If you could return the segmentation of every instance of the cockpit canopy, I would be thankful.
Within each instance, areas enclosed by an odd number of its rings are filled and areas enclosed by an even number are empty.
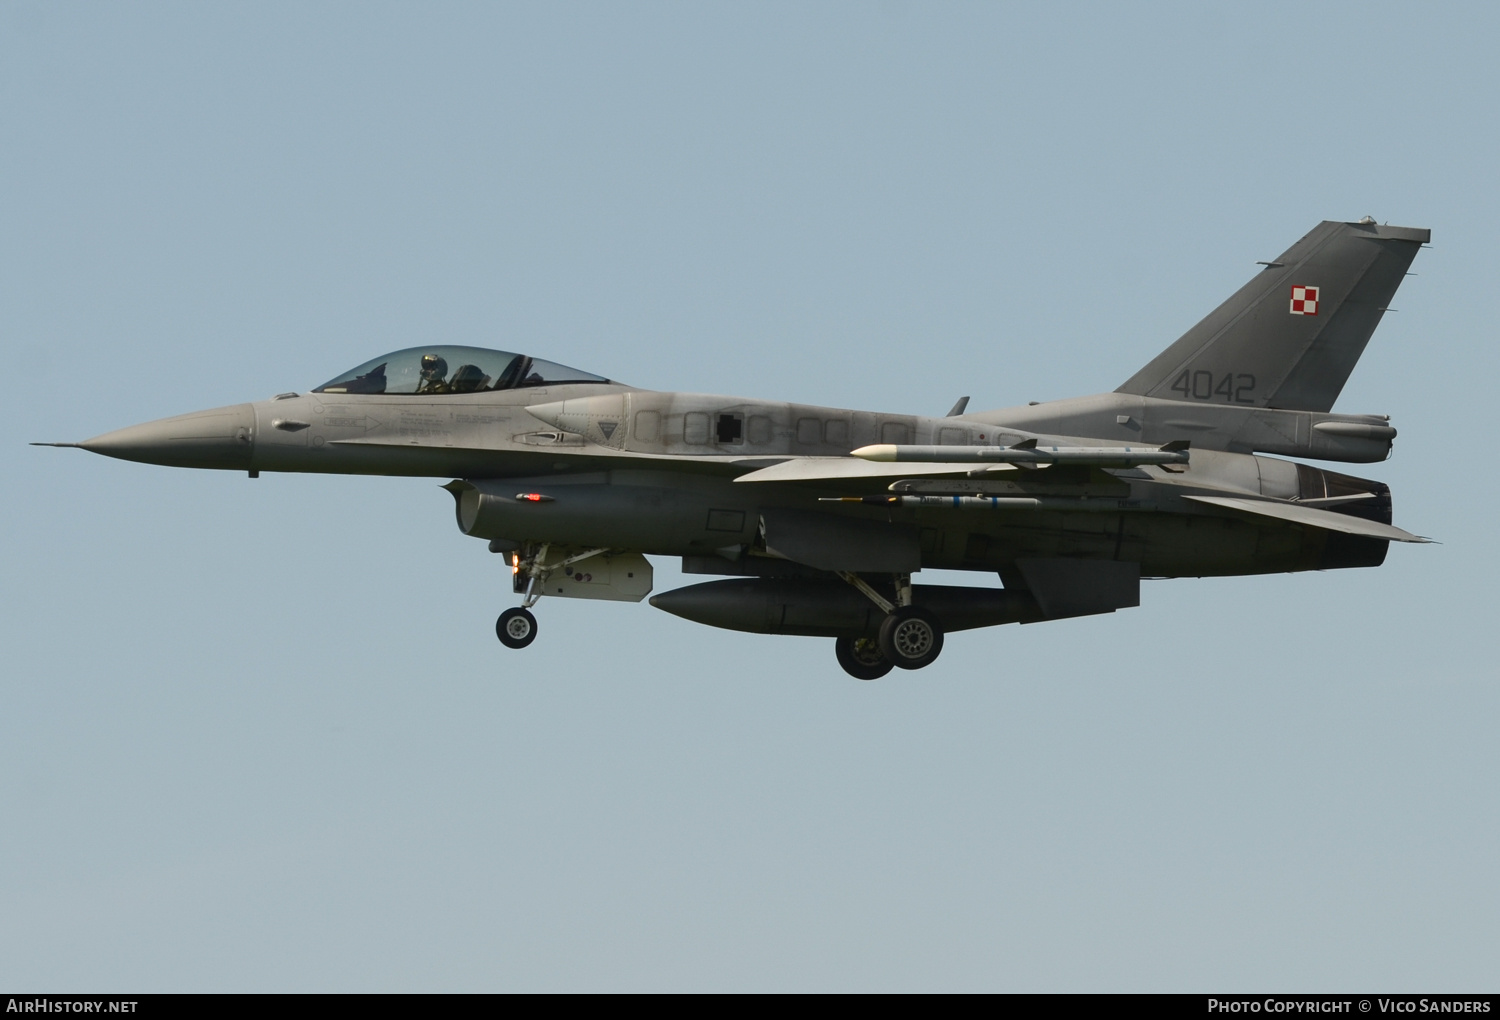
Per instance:
[[[554,363],[518,354],[469,346],[442,345],[408,348],[373,359],[314,389],[313,393],[431,395],[481,392],[565,384],[607,383],[611,380]]]

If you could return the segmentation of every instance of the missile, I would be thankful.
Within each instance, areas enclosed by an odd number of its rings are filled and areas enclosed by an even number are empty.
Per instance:
[[[1188,441],[1176,441],[1160,447],[1091,447],[1039,446],[1033,438],[1009,447],[985,446],[938,446],[875,444],[852,450],[852,456],[875,462],[951,463],[988,463],[1045,466],[1064,464],[1110,467],[1129,467],[1150,464],[1180,464],[1189,462]]]
[[[864,504],[908,508],[987,510],[1059,510],[1077,512],[1153,511],[1159,509],[1156,501],[1122,498],[1052,497],[1000,497],[965,495],[891,495],[886,496],[838,497],[819,497],[820,502],[860,503]]]
[[[843,581],[793,578],[740,578],[702,583],[658,594],[649,600],[654,607],[697,623],[744,632],[834,637],[875,636],[885,615],[870,599]],[[987,588],[927,585],[913,585],[913,604],[933,613],[947,632],[1043,619],[1040,608],[1029,593]]]

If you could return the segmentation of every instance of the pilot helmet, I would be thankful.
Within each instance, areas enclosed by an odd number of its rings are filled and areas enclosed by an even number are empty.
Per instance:
[[[447,364],[445,359],[437,355],[429,353],[423,355],[420,361],[420,376],[425,380],[443,379],[447,373]]]

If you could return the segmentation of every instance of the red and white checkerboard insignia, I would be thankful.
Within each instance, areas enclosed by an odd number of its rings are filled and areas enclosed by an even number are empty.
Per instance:
[[[1293,286],[1291,290],[1290,313],[1294,315],[1318,316],[1319,286]]]

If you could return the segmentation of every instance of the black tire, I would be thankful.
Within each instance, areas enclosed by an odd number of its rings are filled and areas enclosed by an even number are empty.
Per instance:
[[[533,614],[524,608],[511,608],[502,613],[497,620],[496,627],[497,636],[504,645],[515,650],[528,646],[535,638],[537,630],[537,622]]]
[[[897,609],[881,623],[878,642],[881,653],[897,667],[905,669],[920,669],[932,663],[942,651],[943,632],[940,624],[932,614],[918,607],[908,606]]]
[[[882,654],[876,641],[868,638],[838,637],[835,643],[835,653],[840,666],[850,675],[860,680],[870,681],[885,676],[895,665]]]

